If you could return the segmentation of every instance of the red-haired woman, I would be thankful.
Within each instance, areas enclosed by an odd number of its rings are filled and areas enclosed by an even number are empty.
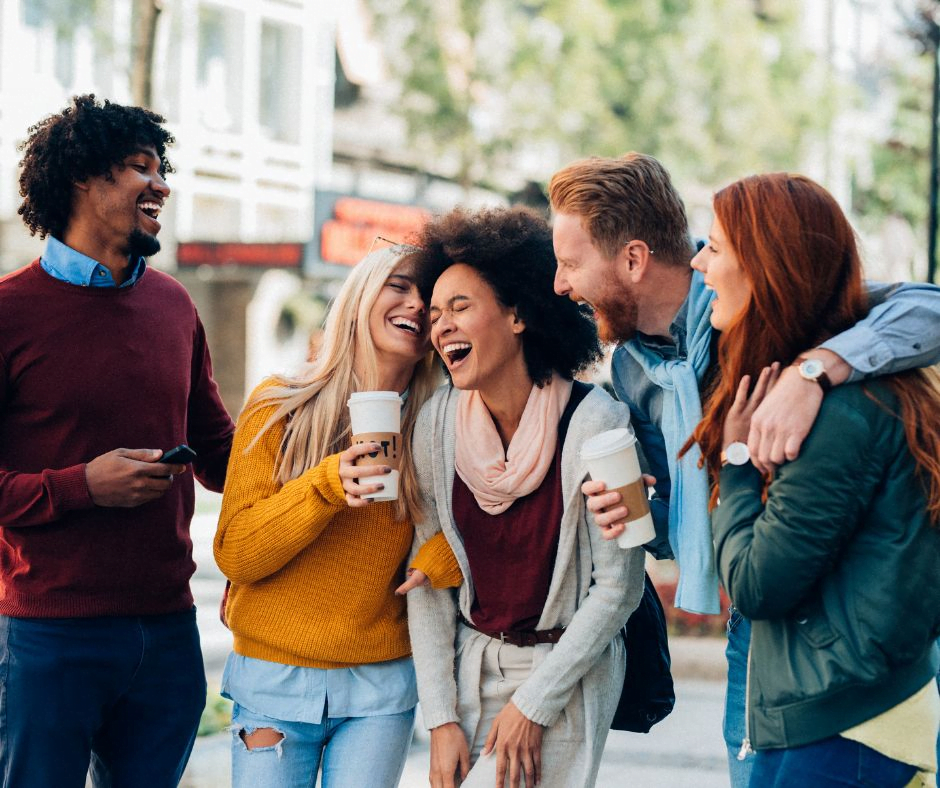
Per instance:
[[[904,786],[919,772],[936,771],[936,739],[940,713],[937,685],[938,654],[934,642],[940,632],[940,396],[935,371],[914,371],[828,390],[818,418],[798,458],[765,478],[749,461],[746,443],[750,416],[784,364],[801,365],[801,373],[826,388],[826,379],[796,354],[855,324],[868,310],[854,232],[833,197],[815,182],[797,175],[775,174],[748,177],[718,192],[714,199],[715,219],[708,243],[691,263],[716,292],[711,321],[721,333],[717,350],[721,373],[710,392],[703,419],[690,440],[699,443],[713,478],[713,525],[719,573],[737,609],[753,620],[747,715],[749,744],[758,751],[751,786]]]

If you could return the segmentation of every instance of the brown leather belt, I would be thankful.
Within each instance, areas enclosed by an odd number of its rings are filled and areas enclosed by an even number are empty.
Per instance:
[[[565,631],[564,627],[545,630],[525,631],[511,631],[494,633],[481,630],[463,616],[462,613],[458,613],[458,620],[465,625],[487,636],[518,647],[529,647],[544,643],[557,643]]]

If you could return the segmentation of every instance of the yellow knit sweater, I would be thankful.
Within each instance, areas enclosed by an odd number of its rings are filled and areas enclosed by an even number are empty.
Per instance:
[[[413,538],[413,525],[395,519],[391,502],[382,502],[359,508],[347,507],[338,471],[339,455],[331,455],[299,477],[283,485],[273,479],[277,452],[284,434],[283,422],[270,428],[246,455],[246,449],[276,408],[272,406],[241,414],[235,433],[214,549],[215,560],[231,583],[225,614],[233,632],[235,652],[245,656],[304,667],[333,668],[391,660],[410,654],[404,598],[393,593],[404,577],[404,566]],[[442,533],[425,553],[433,564],[447,566],[451,575],[459,578],[459,569]]]

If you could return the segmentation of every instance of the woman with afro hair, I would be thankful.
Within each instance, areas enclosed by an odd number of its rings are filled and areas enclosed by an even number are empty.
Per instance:
[[[573,380],[600,357],[596,327],[584,308],[552,292],[556,266],[549,224],[530,210],[501,208],[470,212],[458,209],[429,223],[418,242],[417,264],[433,287],[430,297],[431,340],[451,379],[423,407],[416,426],[413,453],[425,507],[416,525],[415,549],[442,531],[464,580],[458,590],[444,587],[456,568],[431,565],[421,553],[411,563],[409,623],[424,722],[431,731],[431,786],[453,786],[458,772],[465,785],[592,786],[624,678],[625,654],[619,630],[637,605],[644,585],[643,550],[624,550],[604,539],[588,513],[580,487],[587,474],[579,452],[588,437],[629,424],[629,410],[598,388]]]

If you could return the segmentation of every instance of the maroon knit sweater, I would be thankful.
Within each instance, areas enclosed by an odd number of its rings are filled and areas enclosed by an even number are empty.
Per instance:
[[[0,280],[0,614],[21,617],[79,617],[159,614],[185,610],[193,604],[188,582],[194,570],[189,528],[194,506],[193,474],[187,470],[160,499],[134,508],[102,508],[92,504],[85,478],[85,463],[115,448],[168,449],[185,442],[199,452],[194,472],[208,488],[221,491],[234,426],[218,396],[203,328],[190,297],[177,281],[151,267],[134,286],[120,289],[80,287],[56,280],[41,269],[38,260]]]

